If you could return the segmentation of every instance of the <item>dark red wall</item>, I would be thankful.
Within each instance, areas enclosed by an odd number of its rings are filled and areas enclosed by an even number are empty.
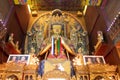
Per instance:
[[[0,63],[3,63],[7,61],[9,55],[4,52],[3,49],[0,48]]]
[[[119,54],[115,46],[108,54],[108,55],[105,56],[105,60],[107,64],[108,63],[114,65],[120,65],[120,59],[118,54]]]
[[[25,38],[27,30],[29,20],[30,16],[27,6],[28,5],[17,5],[19,6],[15,6],[10,10],[12,10],[9,17],[6,27],[7,27],[6,42],[7,43],[9,35],[12,33],[14,33],[14,42],[19,41],[19,48],[23,49],[22,50],[22,54],[24,52],[24,48]],[[7,59],[9,54],[5,53],[6,51],[7,50],[3,51],[1,48],[0,53],[0,63],[5,62],[6,62]]]
[[[19,43],[20,47],[20,49],[21,47],[24,52],[23,46],[24,47],[25,38],[27,30],[29,20],[30,16],[29,12],[28,11],[27,5],[17,5],[19,6],[14,6],[13,10],[10,16],[7,26],[8,29],[7,38],[9,34],[14,33],[14,42],[19,41],[20,45]]]

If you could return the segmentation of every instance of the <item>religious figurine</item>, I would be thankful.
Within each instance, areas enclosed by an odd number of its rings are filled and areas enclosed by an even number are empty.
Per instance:
[[[103,35],[102,31],[98,31],[97,33],[98,35],[97,40],[98,40],[96,45],[94,46],[95,50],[99,45],[100,43],[104,41]]]
[[[77,55],[73,60],[73,64],[74,66],[79,65],[83,65],[82,59],[82,55],[81,54],[77,54]]]
[[[56,56],[57,57],[61,55],[62,53],[62,48],[64,47],[67,51],[73,55],[75,55],[71,48],[65,43],[64,39],[61,35],[62,29],[62,25],[56,25],[58,24],[52,26],[52,32],[53,32],[51,36],[51,37],[52,38],[47,40],[51,40],[48,44],[47,41],[46,41],[44,45],[46,47],[43,48],[42,46],[42,50],[41,50],[39,55],[41,55],[48,51],[50,50],[48,49],[51,49],[50,54],[52,56],[47,56],[49,57],[55,57]],[[43,43],[44,43],[44,42],[43,41]],[[62,46],[61,47],[61,45],[62,45]],[[58,46],[59,46],[59,47],[58,48]]]
[[[30,63],[28,64],[38,65],[39,63],[39,61],[37,57],[36,58],[35,50],[32,46],[29,54],[30,54]]]
[[[56,64],[60,63],[66,65],[71,62],[68,60],[70,59],[69,56],[70,53],[73,57],[74,56],[76,55],[74,51],[70,48],[67,41],[69,40],[65,38],[64,37],[62,34],[62,32],[63,28],[62,30],[63,25],[59,24],[52,24],[54,25],[50,26],[50,36],[42,42],[41,48],[39,49],[41,49],[38,55],[38,56],[42,57],[40,56],[45,55],[44,60],[41,60],[39,69],[38,70],[39,74],[42,75],[43,75],[44,71],[44,66],[45,68],[48,61],[48,63],[51,67],[55,66],[52,64],[55,64],[50,61],[52,60],[58,60],[56,61],[57,63]],[[66,71],[65,69],[60,66],[59,68],[63,71],[64,70]],[[59,61],[63,60],[62,62],[58,62],[57,61],[61,60]],[[66,63],[66,59],[68,59],[67,61]],[[70,66],[71,65],[67,66],[70,67]],[[69,73],[69,71],[67,71],[67,72]]]
[[[82,53],[82,49],[81,46],[78,50],[78,54],[77,55],[73,60],[73,65],[83,65],[83,57]]]
[[[35,65],[39,65],[39,60],[35,54],[31,54],[30,59],[30,63],[29,64]]]
[[[14,45],[14,41],[13,43],[14,37],[13,39],[14,35],[15,34],[11,33],[8,40],[12,45]]]
[[[97,32],[98,36],[98,41],[102,42],[104,38],[103,39],[103,35],[102,31],[99,31]]]

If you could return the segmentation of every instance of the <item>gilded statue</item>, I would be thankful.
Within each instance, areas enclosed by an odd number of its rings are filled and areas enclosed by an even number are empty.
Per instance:
[[[76,56],[73,60],[73,65],[76,66],[76,65],[79,66],[84,64],[83,60],[82,49],[83,48],[79,48],[78,50],[78,54]]]
[[[56,53],[58,56],[57,44],[58,44],[58,40],[60,39],[62,46],[65,47],[66,50],[70,53],[74,55],[75,55],[75,54],[69,46],[65,43],[64,39],[61,35],[62,30],[62,26],[58,24],[56,24],[52,26],[52,34],[50,39],[47,40],[51,40],[48,44],[47,42],[47,46],[46,44],[43,44],[44,48],[43,47],[39,54],[40,55],[44,54],[45,53],[50,50],[50,54],[52,54],[52,43],[56,46],[55,47],[55,49],[54,53],[56,57]],[[62,49],[59,56],[58,57],[62,55],[66,56],[65,55],[63,51],[63,47]],[[54,40],[54,44],[52,41],[53,38]],[[63,53],[64,54],[62,54],[62,53]],[[48,55],[48,57],[49,57],[49,56]],[[50,55],[50,57],[51,57],[51,56]],[[57,51],[57,52],[56,52],[56,51]]]
[[[100,44],[101,43],[104,41],[103,35],[102,31],[98,31],[97,34],[97,42],[95,46],[94,47],[96,50],[97,48]]]
[[[14,44],[14,40],[13,42],[14,38],[14,33],[11,33],[8,40],[13,46]]]

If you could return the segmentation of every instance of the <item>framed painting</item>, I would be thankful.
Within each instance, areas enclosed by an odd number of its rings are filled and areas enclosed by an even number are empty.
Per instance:
[[[83,56],[84,62],[85,65],[90,64],[105,64],[105,61],[103,56]]]
[[[22,63],[29,64],[30,56],[31,55],[9,55],[7,62],[9,62]]]

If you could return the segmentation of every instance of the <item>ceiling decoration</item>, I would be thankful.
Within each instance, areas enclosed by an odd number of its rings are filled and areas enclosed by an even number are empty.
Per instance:
[[[38,5],[40,5],[39,9],[42,10],[40,9],[45,10],[51,10],[55,9],[68,10],[81,10],[81,0],[39,0],[37,1]]]
[[[29,4],[31,9],[34,10],[51,10],[58,9],[70,11],[79,11],[77,10],[82,11],[83,10],[85,5],[86,5],[100,6],[102,4],[102,0],[14,0],[15,5],[23,5],[27,3],[28,4]]]

